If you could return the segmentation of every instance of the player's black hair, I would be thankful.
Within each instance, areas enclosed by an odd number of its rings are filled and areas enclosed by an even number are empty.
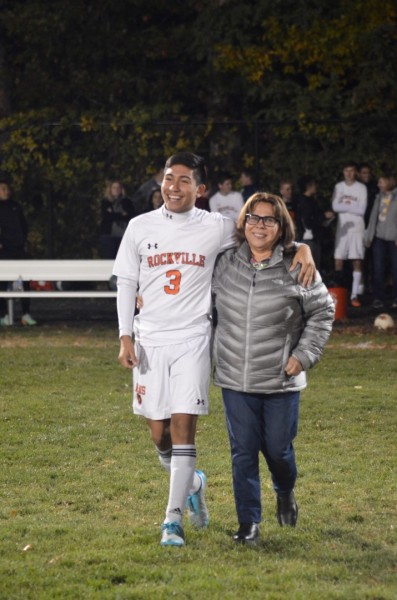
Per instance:
[[[198,185],[202,184],[206,185],[207,181],[207,170],[204,158],[191,152],[183,151],[175,154],[168,158],[165,164],[165,169],[175,165],[183,165],[193,170],[195,180]]]

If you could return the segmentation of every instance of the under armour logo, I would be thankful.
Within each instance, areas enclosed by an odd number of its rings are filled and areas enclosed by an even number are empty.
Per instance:
[[[156,249],[158,249],[158,245],[157,243],[153,244],[148,243],[147,247],[149,248],[147,249],[151,249],[153,247]]]

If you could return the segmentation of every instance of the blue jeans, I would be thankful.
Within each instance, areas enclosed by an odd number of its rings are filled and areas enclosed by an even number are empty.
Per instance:
[[[386,271],[387,257],[390,257],[391,270],[393,282],[393,300],[397,300],[397,247],[394,241],[388,241],[375,237],[373,243],[372,249],[373,259],[373,295],[374,299],[384,302],[385,298]]]
[[[300,392],[295,392],[253,395],[222,388],[222,392],[231,450],[233,485],[236,508],[239,523],[260,522],[262,517],[259,466],[259,452],[265,457],[272,478],[274,490],[281,495],[287,495],[293,490],[297,475],[294,448],[292,442],[297,435]]]

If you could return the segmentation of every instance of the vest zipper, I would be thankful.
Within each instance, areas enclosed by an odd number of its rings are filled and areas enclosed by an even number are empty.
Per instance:
[[[248,355],[250,344],[250,338],[249,325],[251,321],[251,303],[253,292],[253,288],[255,287],[256,271],[254,271],[251,285],[249,293],[247,306],[246,317],[246,328],[245,341],[244,364],[245,364],[243,376],[243,391],[246,391],[247,387],[247,380],[249,364]]]

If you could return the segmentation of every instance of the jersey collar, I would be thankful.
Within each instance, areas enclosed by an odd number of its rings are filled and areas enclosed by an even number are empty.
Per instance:
[[[190,211],[188,211],[182,213],[178,213],[170,211],[166,209],[165,205],[163,205],[160,210],[161,210],[164,217],[173,222],[184,222],[190,219],[193,215],[196,209],[194,206]]]

